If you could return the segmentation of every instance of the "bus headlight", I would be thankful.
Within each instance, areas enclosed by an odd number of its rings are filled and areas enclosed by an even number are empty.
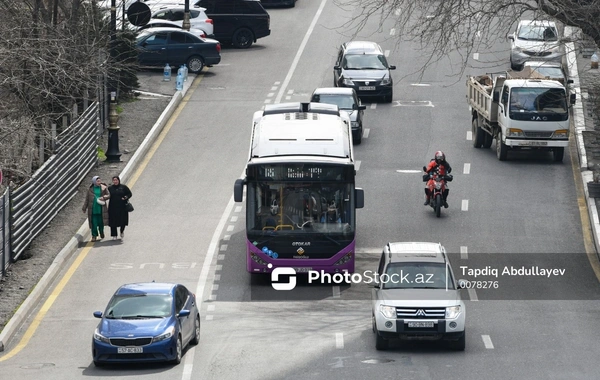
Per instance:
[[[251,253],[251,259],[256,263],[261,265],[265,265],[265,267],[268,263],[263,260],[255,254],[253,253]]]
[[[341,265],[346,263],[352,259],[353,252],[349,252],[349,253],[345,255],[339,260],[335,263],[333,264],[336,265]]]

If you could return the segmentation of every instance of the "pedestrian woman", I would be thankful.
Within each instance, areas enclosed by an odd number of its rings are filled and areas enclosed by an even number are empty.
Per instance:
[[[108,189],[110,193],[110,202],[108,207],[109,223],[111,230],[112,241],[117,239],[117,229],[120,228],[120,237],[122,241],[124,238],[124,232],[125,228],[128,224],[128,212],[126,208],[127,203],[132,194],[130,190],[126,185],[122,184],[118,176],[114,176],[112,179],[112,184]]]
[[[86,194],[86,198],[82,208],[83,212],[88,214],[88,221],[92,236],[92,242],[98,241],[98,234],[100,239],[104,238],[104,227],[108,222],[108,210],[106,202],[110,197],[110,193],[106,184],[101,182],[100,176],[94,176],[92,179],[92,184]]]

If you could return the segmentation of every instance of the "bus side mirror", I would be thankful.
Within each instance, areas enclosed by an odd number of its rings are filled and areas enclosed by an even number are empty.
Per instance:
[[[570,104],[573,105],[576,103],[576,94],[571,94],[570,97]]]
[[[242,202],[243,198],[243,187],[245,183],[245,179],[238,179],[235,181],[234,188],[234,201],[237,202]]]
[[[363,208],[364,206],[364,190],[361,188],[355,188],[355,208]]]

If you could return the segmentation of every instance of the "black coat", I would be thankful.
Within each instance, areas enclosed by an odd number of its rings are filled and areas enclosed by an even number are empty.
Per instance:
[[[131,198],[132,194],[129,188],[126,185],[120,184],[116,186],[112,184],[108,189],[111,195],[108,208],[109,226],[119,227],[128,225],[128,213],[125,207],[126,201],[122,198],[126,197],[127,200]]]

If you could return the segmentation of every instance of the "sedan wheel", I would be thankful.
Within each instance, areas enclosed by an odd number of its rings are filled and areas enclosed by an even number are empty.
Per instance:
[[[196,345],[199,343],[200,337],[200,320],[198,314],[195,319],[194,326],[194,336],[190,342],[191,345]]]
[[[204,66],[204,62],[202,58],[199,56],[193,56],[188,59],[187,64],[187,65],[189,72],[194,73],[196,74],[201,72]]]
[[[232,42],[235,47],[243,49],[248,48],[253,44],[254,36],[251,30],[247,28],[241,28],[234,33]]]
[[[171,362],[176,365],[181,363],[182,357],[182,352],[183,350],[182,343],[180,335],[177,340],[176,347],[176,356],[174,360]]]

